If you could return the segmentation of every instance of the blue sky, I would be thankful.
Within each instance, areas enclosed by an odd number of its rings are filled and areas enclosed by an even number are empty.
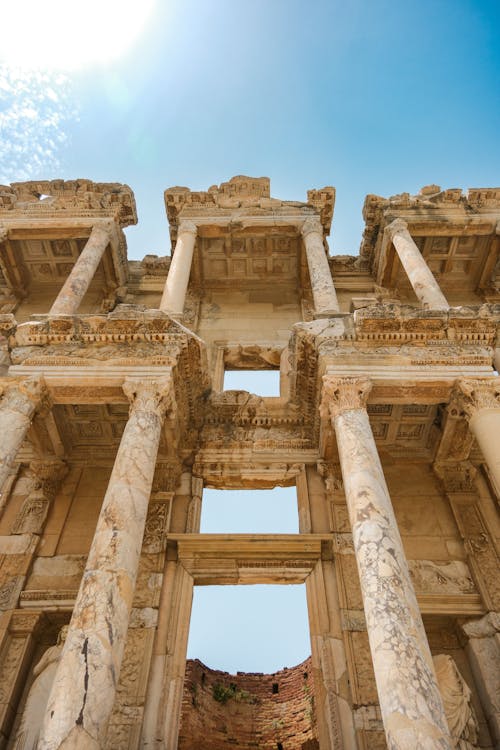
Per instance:
[[[435,183],[445,187],[500,186],[500,3],[496,0],[351,0],[143,0],[90,0],[80,4],[59,0],[28,0],[2,8],[2,34],[0,38],[0,183],[37,178],[85,178],[129,183],[136,195],[140,226],[127,230],[130,258],[139,258],[148,253],[166,254],[170,251],[162,190],[175,184],[203,190],[236,174],[269,175],[274,196],[289,199],[305,199],[307,189],[329,184],[337,187],[337,201],[330,245],[332,252],[357,254],[362,232],[362,205],[366,193],[390,195]],[[218,634],[220,659],[211,651],[208,664],[221,667],[229,649],[224,640],[237,633],[243,634],[233,669],[272,670],[293,662],[285,657],[257,664],[261,646],[249,643],[256,628],[242,625]],[[230,623],[245,609],[233,602],[225,614],[216,606],[220,621]],[[284,605],[278,605],[277,621],[304,626]],[[259,608],[251,604],[247,610],[247,624]],[[303,606],[303,589],[296,589]],[[307,639],[300,646],[307,655]]]

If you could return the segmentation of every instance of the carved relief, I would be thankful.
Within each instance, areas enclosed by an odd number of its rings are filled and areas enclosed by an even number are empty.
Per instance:
[[[443,563],[426,560],[408,560],[411,578],[418,593],[458,594],[475,592],[475,586],[469,570],[465,563],[457,560]]]
[[[169,500],[156,501],[152,500],[149,505],[148,513],[146,521],[143,544],[143,552],[148,553],[159,553],[164,551],[166,533],[168,529],[168,524],[171,501]]]

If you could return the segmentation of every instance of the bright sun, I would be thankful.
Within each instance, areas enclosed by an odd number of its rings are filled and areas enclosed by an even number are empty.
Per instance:
[[[21,2],[14,1],[3,3],[1,23],[0,61],[29,68],[48,68],[65,70],[83,68],[93,64],[105,64],[120,57],[139,36],[157,0],[25,0]]]

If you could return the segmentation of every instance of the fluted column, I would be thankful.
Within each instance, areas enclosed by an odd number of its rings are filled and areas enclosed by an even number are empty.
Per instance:
[[[323,229],[319,218],[309,218],[304,222],[301,231],[305,246],[314,303],[315,315],[319,317],[340,312],[336,293],[323,241]]]
[[[69,315],[76,313],[87,290],[92,280],[106,248],[111,240],[113,224],[96,224],[92,229],[88,240],[65,282],[49,312],[50,315],[64,314]]]
[[[393,750],[426,750],[451,749],[451,742],[430,653],[391,501],[366,410],[366,403],[371,387],[369,378],[339,378],[324,376],[323,383],[322,416],[329,416],[335,430],[364,606],[371,652],[380,705],[388,746]]]
[[[400,219],[396,219],[386,228],[416,295],[425,308],[447,310],[449,305],[438,284],[410,233],[406,222]]]
[[[47,393],[43,378],[36,376],[21,381],[5,382],[0,386],[3,394],[0,404],[0,493],[6,480],[14,466],[18,451],[25,438],[34,416],[36,409],[40,407]]]
[[[197,226],[192,221],[182,221],[179,226],[176,244],[160,304],[160,310],[177,315],[183,314],[186,295],[191,269],[193,255],[197,232]]]
[[[171,378],[166,377],[155,380],[126,379],[124,390],[131,403],[128,421],[123,434],[101,510],[73,613],[65,645],[50,695],[38,750],[54,750],[61,748],[95,749],[103,747],[107,725],[113,706],[127,633],[149,500],[163,420],[167,411],[173,407],[173,394]]]
[[[500,498],[500,378],[495,378],[491,380],[485,380],[464,378],[457,381],[459,403],[469,423],[470,429],[477,441],[485,459],[491,477]]]

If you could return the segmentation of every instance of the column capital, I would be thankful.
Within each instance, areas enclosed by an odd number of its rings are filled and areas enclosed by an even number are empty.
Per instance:
[[[397,218],[387,225],[385,229],[388,233],[392,240],[395,234],[399,233],[408,232],[408,226],[407,222],[400,218]]]
[[[148,380],[137,378],[126,378],[123,384],[122,388],[130,403],[130,411],[144,411],[156,414],[163,419],[167,412],[173,411],[175,407],[175,401],[173,384],[173,380],[171,376],[166,376],[155,379]]]
[[[198,230],[197,224],[190,220],[185,219],[180,222],[178,229],[178,235],[186,233],[193,234],[196,238]]]
[[[500,409],[500,378],[486,380],[480,379],[461,378],[456,381],[456,385],[452,397],[455,407],[460,409],[464,416],[469,420],[477,413],[483,409]]]
[[[367,377],[337,377],[329,375],[324,375],[323,380],[320,413],[322,417],[329,417],[333,419],[346,411],[358,409],[365,409],[369,394],[372,388],[372,381]]]
[[[43,376],[35,375],[21,380],[14,380],[10,383],[8,379],[0,384],[0,395],[4,394],[5,399],[10,396],[13,401],[17,401],[21,397],[23,401],[30,403],[36,410],[41,411],[45,409],[50,409],[52,405],[48,389],[45,383]]]
[[[301,227],[301,233],[304,238],[309,234],[313,232],[321,235],[322,238],[323,234],[323,227],[321,223],[320,218],[316,216],[311,216],[305,220]]]
[[[67,476],[69,469],[67,463],[61,459],[53,458],[54,459],[36,460],[30,462],[29,469],[33,477],[34,489],[42,489],[45,494],[50,496],[55,494],[61,482]]]

